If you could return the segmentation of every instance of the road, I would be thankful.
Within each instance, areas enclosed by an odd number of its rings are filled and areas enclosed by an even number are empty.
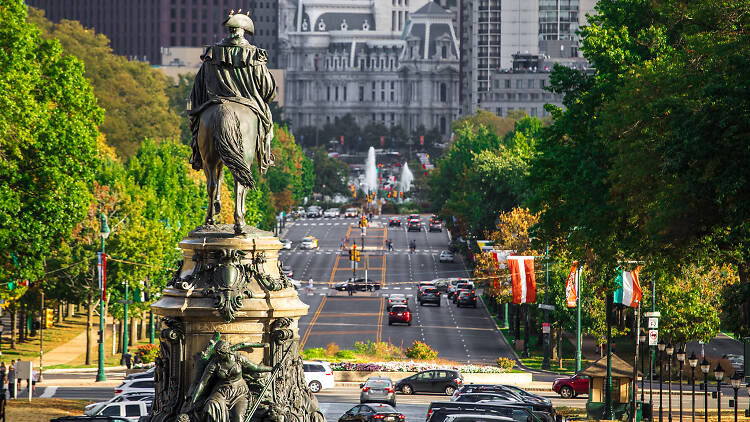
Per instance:
[[[284,237],[294,242],[292,250],[282,251],[280,256],[285,266],[291,267],[294,273],[293,277],[305,285],[311,277],[315,283],[313,291],[300,290],[300,298],[310,306],[308,314],[299,320],[301,342],[304,348],[324,347],[333,342],[343,349],[351,349],[356,341],[384,341],[399,346],[408,347],[415,340],[424,341],[439,352],[439,357],[460,362],[494,364],[499,356],[511,357],[512,353],[482,305],[476,308],[457,308],[443,298],[440,307],[431,305],[422,307],[413,302],[418,282],[437,278],[464,277],[468,274],[459,256],[454,263],[439,263],[439,255],[442,250],[448,249],[449,239],[447,232],[407,232],[406,226],[387,227],[388,216],[376,216],[365,232],[363,257],[354,273],[347,252],[341,250],[342,241],[351,246],[355,241],[360,249],[364,241],[354,219],[337,218],[301,219],[288,225]],[[386,310],[386,297],[394,293],[403,293],[408,297],[414,314],[412,326],[389,325]],[[382,282],[383,289],[373,293],[359,292],[350,297],[330,288],[337,282],[343,281],[355,274],[359,277],[364,277],[366,267],[367,278]],[[313,236],[319,239],[319,249],[310,251],[299,249],[298,242],[305,236]],[[409,253],[408,244],[415,239],[418,246],[415,253]],[[386,240],[392,240],[394,250],[389,252],[386,248]],[[423,224],[430,216],[422,215]]]

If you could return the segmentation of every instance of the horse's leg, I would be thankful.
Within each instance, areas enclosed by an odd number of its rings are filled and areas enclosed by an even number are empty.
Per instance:
[[[216,195],[217,187],[215,172],[211,169],[207,167],[204,160],[204,167],[203,167],[207,182],[207,190],[209,202],[209,206],[207,208],[207,212],[206,217],[204,223],[206,225],[213,225],[214,223],[215,207],[211,204],[214,204]]]
[[[215,170],[216,176],[215,193],[213,201],[213,206],[214,210],[213,211],[215,215],[219,215],[221,211],[221,185],[224,173],[223,172],[223,165],[220,161]]]
[[[246,234],[245,226],[245,222],[246,206],[245,201],[248,188],[245,186],[235,181],[235,209],[234,218],[235,222],[234,225],[234,229],[236,234]]]

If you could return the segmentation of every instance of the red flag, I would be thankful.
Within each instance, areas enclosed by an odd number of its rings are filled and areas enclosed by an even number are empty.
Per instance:
[[[384,136],[380,136],[380,146],[383,147],[384,145]]]
[[[424,135],[421,135],[420,138],[420,145],[423,146],[424,144]]]
[[[344,145],[344,136],[342,136],[344,135],[340,136],[340,144],[343,145]]]
[[[566,301],[567,307],[576,307],[578,298],[579,274],[577,265],[577,261],[574,261],[573,265],[566,283]]]
[[[107,294],[106,285],[106,265],[107,255],[104,253],[102,253],[102,301],[106,302],[106,292]]]
[[[512,289],[512,302],[517,304],[528,303],[534,303],[536,300],[536,287],[534,269],[534,256],[508,256],[508,266],[511,275]]]

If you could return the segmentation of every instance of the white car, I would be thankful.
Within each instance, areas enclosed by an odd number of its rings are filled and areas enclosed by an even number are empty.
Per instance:
[[[119,386],[114,389],[115,396],[124,393],[146,393],[155,394],[155,384],[153,378],[147,379],[142,379],[138,379],[124,380]]]
[[[326,209],[323,216],[326,218],[335,218],[340,216],[340,210],[337,208],[328,208],[330,209]]]
[[[452,252],[445,250],[444,250],[440,252],[439,260],[441,263],[446,262],[454,262],[455,260],[454,254]]]
[[[316,249],[318,246],[318,242],[316,238],[312,237],[304,237],[300,243],[300,249]]]
[[[150,412],[151,402],[139,401],[122,401],[124,402],[110,403],[102,407],[95,415],[98,416],[116,416],[123,417],[132,422],[137,422],[141,416],[147,416]]]
[[[303,367],[305,382],[313,393],[316,393],[323,389],[333,388],[335,384],[333,372],[328,362],[318,361],[303,361]]]
[[[84,409],[84,415],[94,415],[106,405],[113,403],[127,402],[125,401],[136,402],[143,401],[149,403],[153,401],[155,395],[148,393],[127,393],[125,394],[121,394],[114,397],[107,401],[94,403],[87,405]]]
[[[282,248],[280,248],[284,250],[288,250],[292,249],[292,241],[287,239],[280,239],[281,244],[282,242]]]

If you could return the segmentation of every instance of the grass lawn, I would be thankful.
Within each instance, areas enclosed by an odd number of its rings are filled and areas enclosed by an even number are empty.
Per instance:
[[[71,340],[85,330],[86,326],[86,314],[79,314],[65,320],[65,321],[43,331],[44,339],[44,352],[46,353]],[[35,336],[24,342],[16,341],[16,349],[10,349],[10,338],[9,334],[4,335],[0,347],[2,354],[3,360],[8,361],[12,359],[19,360],[38,360],[40,341],[38,329]]]
[[[85,406],[91,401],[83,400],[70,400],[47,398],[49,399],[41,399],[35,398],[30,402],[26,400],[9,400],[6,410],[6,420],[11,421],[38,422],[48,422],[53,418],[71,415],[81,415]]]

